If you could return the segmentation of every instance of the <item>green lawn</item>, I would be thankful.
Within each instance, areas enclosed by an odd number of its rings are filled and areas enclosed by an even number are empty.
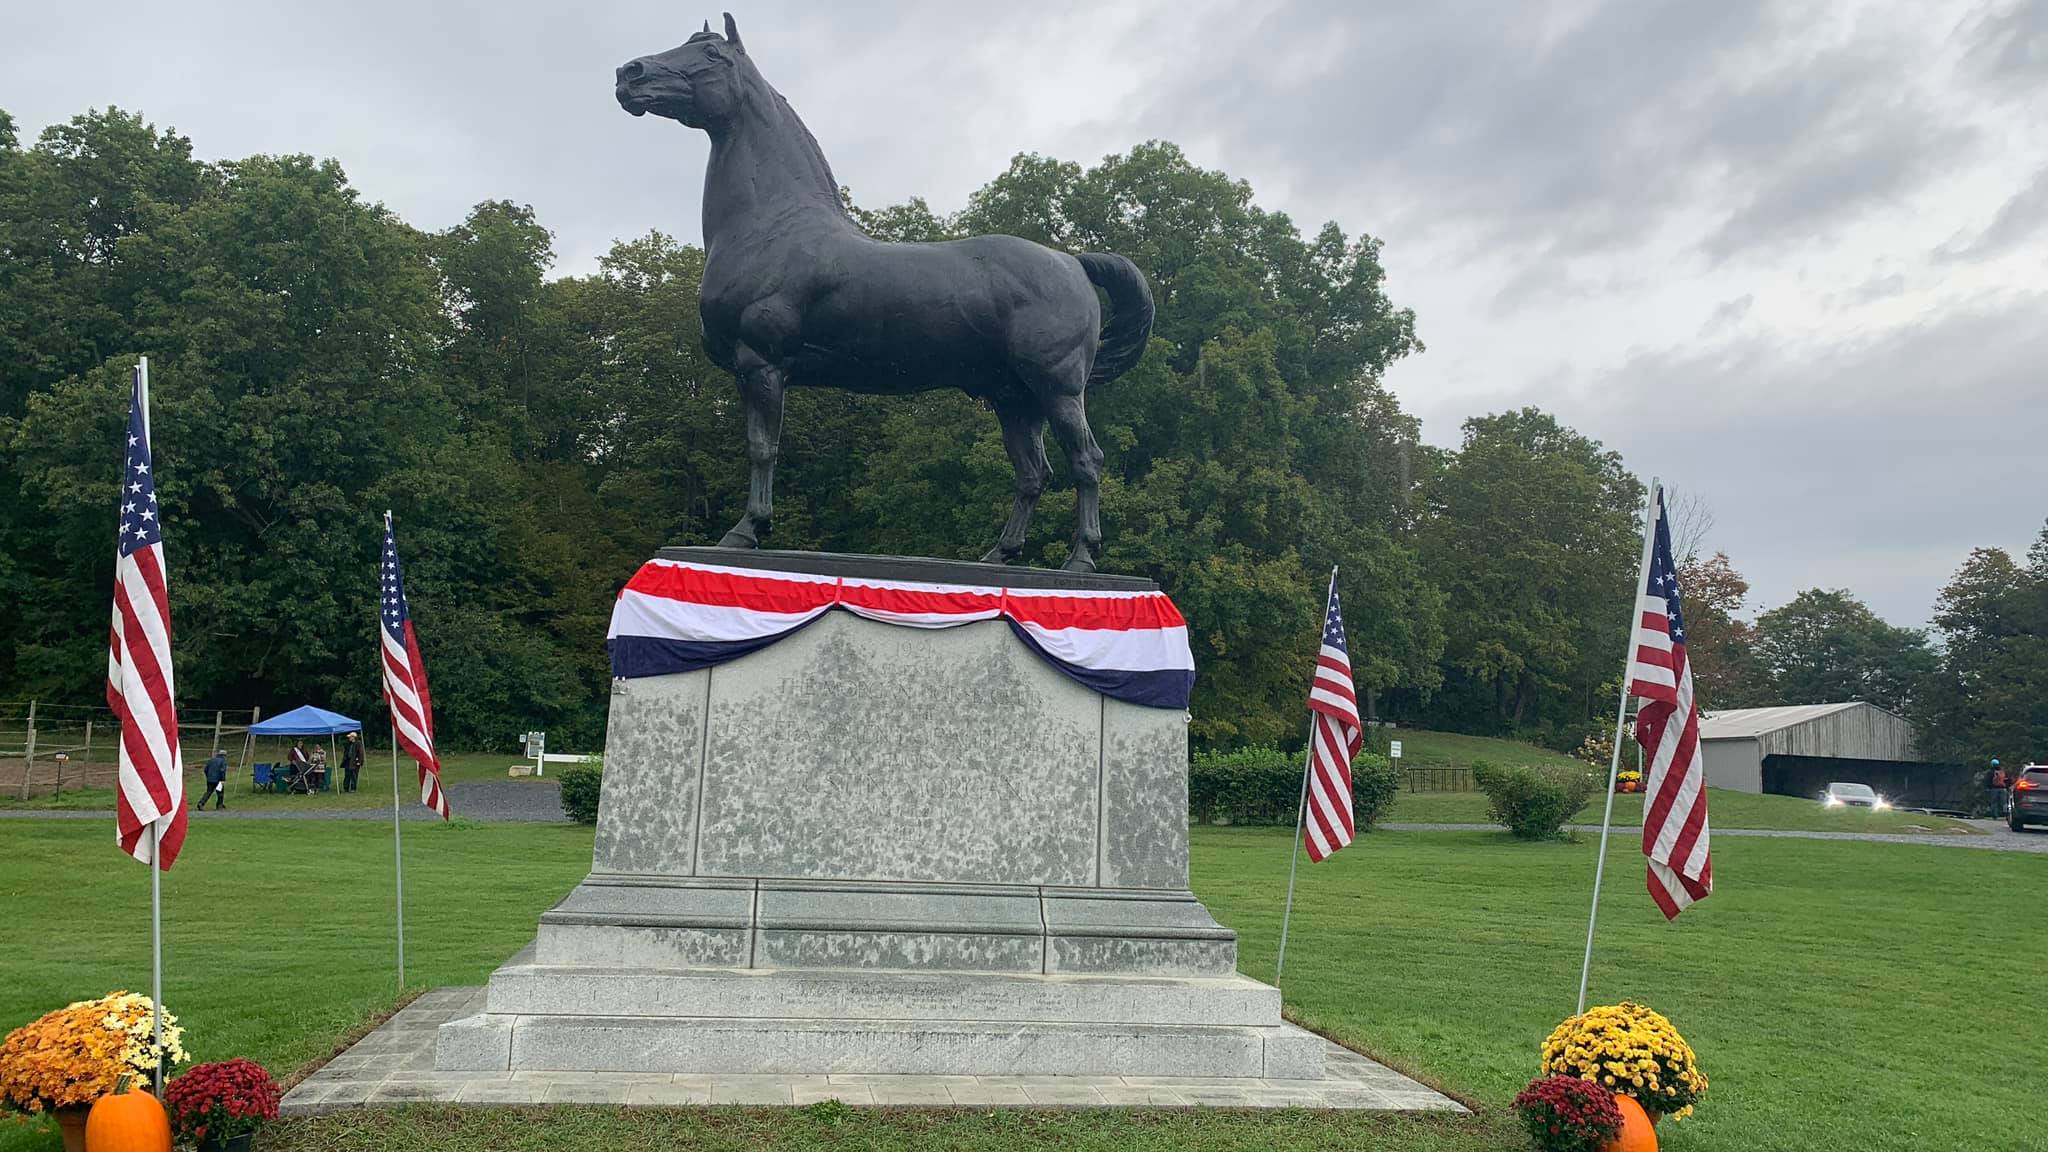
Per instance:
[[[1025,1149],[1094,1152],[1265,1152],[1272,1149],[1318,1152],[1353,1149],[1381,1152],[1500,1152],[1527,1148],[1526,1138],[1509,1117],[1394,1116],[1331,1112],[1035,1111],[834,1108],[828,1105],[793,1110],[756,1108],[628,1109],[585,1107],[524,1108],[511,1111],[450,1107],[348,1113],[290,1124],[261,1137],[264,1152],[636,1152],[643,1149],[682,1152],[831,1149],[837,1152],[1018,1152]]]
[[[1517,741],[1414,729],[1387,729],[1375,734],[1376,738],[1397,739],[1403,742],[1402,766],[1407,768],[1454,767],[1469,767],[1476,761],[1492,761],[1498,763],[1539,765],[1546,764],[1573,766],[1580,762],[1567,755],[1533,744]]]
[[[230,809],[241,807],[256,809],[339,809],[390,808],[392,773],[389,749],[371,751],[359,776],[357,792],[347,793],[336,791],[299,795],[254,791],[248,771],[228,779],[227,801]],[[116,804],[114,791],[107,788],[67,789],[61,796],[43,795],[20,798],[14,795],[0,795],[0,808],[23,809],[112,810]],[[442,758],[443,783],[483,779],[506,780],[508,767],[521,761],[517,753],[449,753]],[[410,759],[401,755],[399,773],[405,799],[416,800],[416,767]],[[188,797],[199,798],[205,787],[199,760],[187,767],[185,787]],[[283,759],[283,746],[260,750],[260,758]],[[37,780],[47,779],[47,764],[39,771]],[[340,780],[338,768],[334,774],[337,788]]]
[[[1711,825],[1720,828],[1853,832],[1981,835],[1965,822],[1919,813],[1840,808],[1828,810],[1813,800],[1715,789],[1707,789]],[[1392,822],[1441,823],[1488,823],[1487,798],[1481,792],[1403,793],[1399,795],[1383,819]],[[1639,827],[1642,820],[1642,794],[1619,794],[1614,797],[1614,825]],[[1595,796],[1579,813],[1574,822],[1597,825],[1602,817],[1603,797]]]
[[[1591,993],[1593,1003],[1635,998],[1667,1013],[1696,1049],[1713,1086],[1695,1118],[1663,1129],[1663,1146],[1673,1152],[2023,1148],[2040,1137],[2030,1086],[2039,1063],[2038,1033],[2012,1022],[2007,992],[2048,947],[2048,917],[2030,897],[2048,884],[2048,856],[1864,843],[1730,838],[1715,842],[1716,894],[1667,925],[1643,892],[1639,858],[1611,849]],[[1501,833],[1379,833],[1317,866],[1302,865],[1284,993],[1303,1022],[1486,1105],[1502,1106],[1530,1075],[1541,1038],[1574,1007],[1593,844],[1522,844]],[[1284,830],[1200,829],[1193,861],[1195,890],[1242,936],[1240,967],[1253,977],[1270,980],[1290,840]]]
[[[2048,857],[1908,846],[1731,838],[1716,845],[1718,894],[1669,925],[1654,910],[1626,851],[1612,860],[1594,981],[1595,1000],[1637,997],[1669,1013],[1695,1046],[1714,1084],[1697,1117],[1663,1131],[1672,1152],[1813,1149],[2024,1148],[2037,1134],[2024,1085],[2038,1055],[2029,1029],[2013,1027],[1998,995],[2048,947],[2048,917],[2007,897],[2048,885]],[[1479,1119],[1087,1113],[1069,1114],[787,1111],[649,1112],[567,1109],[518,1116],[445,1107],[285,1124],[265,1139],[271,1149],[954,1148],[1361,1148],[1476,1151],[1521,1146],[1504,1104],[1534,1071],[1536,1044],[1572,1007],[1592,860],[1590,844],[1520,844],[1500,833],[1377,833],[1301,875],[1285,989],[1291,1010],[1306,1022],[1478,1104]],[[337,1036],[393,1001],[388,831],[375,824],[252,822],[206,826],[165,882],[167,1001],[184,1017],[198,1059],[250,1054],[283,1073],[328,1050]],[[54,821],[0,824],[0,915],[10,947],[0,948],[0,1028],[73,999],[148,983],[147,873],[116,855],[103,830]],[[415,986],[477,982],[530,936],[536,916],[588,869],[590,830],[576,826],[408,826],[408,973]],[[1284,829],[1195,829],[1193,886],[1241,936],[1244,971],[1270,980],[1290,841]],[[0,1150],[54,1149],[54,1134],[0,1124]]]

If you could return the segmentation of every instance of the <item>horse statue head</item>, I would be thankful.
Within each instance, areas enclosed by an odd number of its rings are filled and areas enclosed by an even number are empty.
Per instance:
[[[712,32],[707,20],[704,29],[674,49],[633,59],[616,70],[615,96],[622,108],[636,117],[652,113],[714,134],[730,122],[744,105],[749,91],[767,88],[766,82],[747,56],[732,15],[724,14],[725,36]]]

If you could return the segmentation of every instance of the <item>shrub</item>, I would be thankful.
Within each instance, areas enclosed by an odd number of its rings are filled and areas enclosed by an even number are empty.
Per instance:
[[[1233,825],[1291,825],[1296,822],[1303,781],[1305,753],[1288,753],[1269,747],[1253,747],[1224,752],[1200,752],[1191,759],[1189,779],[1190,820],[1199,823],[1227,822]],[[1386,757],[1364,750],[1352,764],[1354,823],[1361,830],[1369,829],[1400,791],[1402,775]]]
[[[1563,838],[1563,825],[1581,809],[1596,789],[1590,774],[1583,769],[1498,765],[1486,762],[1473,763],[1473,782],[1488,795],[1491,818],[1507,827],[1519,839],[1546,840]]]
[[[1577,759],[1591,767],[1606,771],[1610,766],[1613,750],[1613,739],[1611,733],[1604,731],[1600,733],[1587,735],[1578,748],[1571,753]]]
[[[1514,1100],[1512,1106],[1523,1119],[1538,1147],[1547,1152],[1595,1152],[1619,1135],[1624,1122],[1612,1092],[1600,1084],[1563,1075],[1553,1075],[1534,1080]]]
[[[1369,830],[1379,819],[1401,791],[1405,775],[1387,756],[1363,750],[1351,765],[1353,802],[1355,827],[1360,831]]]
[[[602,783],[602,761],[595,761],[590,763],[571,765],[558,771],[560,802],[565,816],[578,823],[593,824],[597,822]]]

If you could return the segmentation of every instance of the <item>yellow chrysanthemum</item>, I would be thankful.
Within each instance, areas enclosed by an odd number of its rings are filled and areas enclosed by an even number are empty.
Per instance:
[[[1684,1116],[1693,1101],[1706,1091],[1706,1078],[1696,1070],[1694,1053],[1666,1018],[1639,1004],[1602,1005],[1561,1023],[1542,1044],[1542,1072],[1546,1075],[1560,1074],[1615,1086],[1626,1094],[1645,1098],[1656,1110]]]

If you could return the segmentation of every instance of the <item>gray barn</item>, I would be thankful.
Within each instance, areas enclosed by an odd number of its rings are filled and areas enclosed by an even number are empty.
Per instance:
[[[1916,759],[1912,726],[1900,717],[1867,702],[1842,703],[1715,711],[1702,716],[1700,731],[1706,784],[1711,787],[1791,795],[1812,795],[1834,780],[1866,782],[1885,795],[1898,798],[1934,786],[1934,776],[1949,774]]]

